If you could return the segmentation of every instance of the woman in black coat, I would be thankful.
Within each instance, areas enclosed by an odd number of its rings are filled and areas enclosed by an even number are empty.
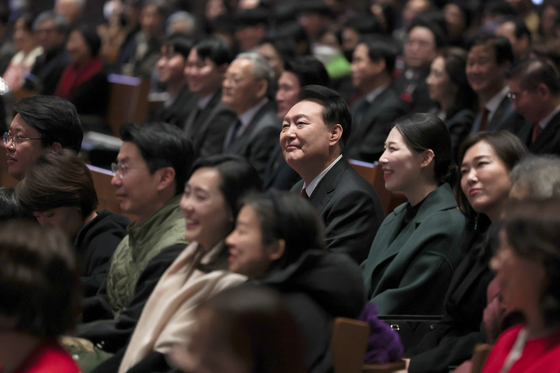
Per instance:
[[[226,239],[230,254],[229,267],[231,271],[247,275],[254,283],[272,288],[282,294],[288,307],[293,313],[307,348],[307,364],[310,372],[326,372],[332,370],[332,358],[330,354],[331,324],[335,317],[357,318],[365,304],[365,294],[359,268],[352,259],[344,254],[336,254],[324,250],[324,238],[323,225],[314,208],[305,200],[298,195],[282,192],[270,191],[265,195],[257,195],[247,198],[237,218],[236,228]]]

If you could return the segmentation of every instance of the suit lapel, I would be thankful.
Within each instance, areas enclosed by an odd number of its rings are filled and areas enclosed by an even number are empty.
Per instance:
[[[339,180],[342,175],[350,165],[343,156],[327,173],[316,187],[309,199],[312,204],[321,215],[324,208],[328,203],[332,197],[332,192],[335,190]]]
[[[543,148],[551,141],[555,141],[555,135],[560,129],[560,112],[553,117],[547,125],[536,138],[535,142],[530,145],[530,150],[533,151],[539,150]]]
[[[509,116],[513,110],[512,100],[506,95],[501,102],[493,116],[491,121],[488,123],[487,130],[499,130],[502,126],[503,120]]]

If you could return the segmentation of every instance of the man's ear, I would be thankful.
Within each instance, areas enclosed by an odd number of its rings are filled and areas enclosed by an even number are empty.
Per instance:
[[[61,143],[59,142],[53,142],[51,146],[54,151],[57,152],[61,151],[62,147]]]
[[[543,101],[547,101],[550,98],[551,94],[550,90],[544,83],[540,83],[537,88],[537,92],[538,92],[540,97]]]
[[[163,190],[170,186],[175,180],[175,174],[176,176],[175,170],[171,167],[166,167],[156,171],[158,174],[159,179],[159,183],[157,189],[158,191]]]
[[[271,261],[274,261],[279,259],[284,255],[285,249],[285,240],[281,239],[280,239],[267,246],[267,250],[268,256]]]
[[[421,167],[427,167],[432,161],[435,157],[434,151],[430,149],[426,149],[422,154],[422,160]]]
[[[264,98],[266,95],[268,88],[268,84],[267,80],[263,79],[259,81],[257,81],[257,88],[256,97],[260,97]]]
[[[333,146],[340,142],[343,133],[343,129],[341,125],[337,124],[330,127],[330,137],[329,146]]]

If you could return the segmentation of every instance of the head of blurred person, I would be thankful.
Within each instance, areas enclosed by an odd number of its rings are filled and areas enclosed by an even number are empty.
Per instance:
[[[420,202],[431,192],[444,183],[454,184],[456,169],[453,159],[451,137],[446,126],[437,116],[430,114],[411,114],[397,120],[387,138],[385,144],[385,150],[379,159],[384,175],[386,189],[392,192],[403,192],[412,206]]]
[[[278,104],[278,118],[283,119],[288,112],[298,101],[298,97],[301,90],[304,86],[311,85],[320,85],[329,86],[330,82],[329,76],[324,66],[319,60],[314,57],[309,56],[305,56],[286,61],[284,65],[284,72],[282,73],[278,82],[278,89],[276,95],[276,100]]]
[[[515,61],[511,44],[507,38],[495,36],[490,34],[482,34],[475,39],[469,52],[466,69],[466,73],[469,84],[474,91],[478,94],[480,99],[485,103],[487,102],[505,87],[507,83],[506,78],[506,69]]]
[[[235,38],[241,50],[247,52],[251,51],[259,45],[259,41],[267,34],[268,28],[269,16],[268,11],[262,8],[256,8],[252,9],[248,9],[241,12],[236,15],[236,22],[237,26],[235,32]]]
[[[430,74],[426,80],[429,90],[430,99],[438,103],[442,111],[447,114],[446,117],[450,118],[453,114],[462,109],[469,109],[473,111],[477,111],[477,96],[468,83],[465,71],[468,54],[464,49],[453,47],[448,48],[444,48],[431,64]]]
[[[74,64],[81,66],[93,59],[98,57],[101,46],[101,40],[96,31],[88,26],[84,25],[72,30],[66,44],[66,48],[70,55]]]
[[[0,224],[10,220],[15,219],[33,219],[33,216],[23,209],[21,207],[16,197],[15,189],[6,187],[0,187]]]
[[[226,72],[233,58],[231,50],[225,42],[218,38],[208,38],[201,41],[192,48],[188,56],[186,66],[184,72],[189,88],[193,92],[198,93],[201,97],[205,97],[214,93],[221,89]]]
[[[140,19],[141,30],[146,36],[149,39],[157,37],[162,33],[163,29],[163,22],[165,19],[167,10],[166,7],[166,2],[163,0],[150,0],[145,3],[141,10]]]
[[[195,311],[197,320],[190,347],[177,348],[172,352],[174,362],[185,371],[197,373],[278,373],[286,372],[301,373],[306,371],[305,365],[304,346],[299,331],[292,314],[286,306],[281,296],[269,288],[257,286],[243,286],[225,290],[200,305]]]
[[[392,81],[392,74],[394,69],[397,53],[397,49],[391,39],[381,36],[372,36],[367,38],[363,38],[354,50],[351,69],[352,71],[352,82],[355,88],[356,88],[365,95],[384,85],[389,85]]]
[[[59,151],[65,147],[79,153],[83,136],[83,129],[81,120],[73,104],[66,100],[53,96],[38,95],[27,98],[23,98],[15,104],[14,109],[16,114],[9,128],[3,139],[7,155],[8,172],[15,178],[19,180],[23,179],[26,171],[43,153],[49,150]]]
[[[249,162],[241,157],[233,155],[218,155],[200,159],[193,165],[193,170],[186,184],[180,206],[186,220],[185,239],[191,242],[198,242],[205,250],[209,250],[226,237],[233,229],[239,210],[239,200],[247,193],[260,191],[262,187],[262,182],[257,172]]]
[[[296,45],[294,41],[287,38],[269,37],[265,37],[259,41],[258,53],[262,55],[269,63],[274,73],[274,81],[277,85],[278,80],[284,69],[284,62],[296,56]]]
[[[514,108],[522,114],[526,120],[536,124],[548,116],[560,105],[560,75],[555,65],[549,60],[541,58],[522,61],[512,66],[508,74],[508,82],[510,89],[510,96],[513,100]]]
[[[303,27],[298,23],[289,23],[281,28],[277,33],[276,37],[289,39],[294,41],[296,45],[296,54],[299,56],[309,55],[310,51],[310,46],[311,42]]]
[[[412,20],[430,8],[431,4],[429,0],[408,0],[404,5],[402,13],[402,17],[404,25],[407,26],[411,24]]]
[[[299,9],[298,21],[305,31],[311,41],[317,41],[318,36],[320,31],[328,27],[332,21],[332,10],[323,0],[306,0],[299,5]]]
[[[54,10],[58,14],[64,16],[71,25],[74,24],[83,16],[83,12],[85,7],[86,0],[56,0]]]
[[[142,0],[124,0],[123,3],[123,16],[129,28],[133,29],[139,26],[142,7]]]
[[[560,15],[560,6],[557,4],[550,3],[544,5],[542,9],[540,21],[539,26],[539,32],[541,39],[545,41],[557,38],[556,29],[557,20]]]
[[[26,53],[28,53],[36,47],[35,37],[32,30],[33,18],[31,14],[24,14],[15,20],[13,32],[14,43],[18,51],[23,51]]]
[[[156,68],[159,82],[165,84],[169,93],[174,96],[178,95],[180,91],[186,82],[184,71],[187,64],[187,59],[193,45],[192,41],[185,36],[180,34],[175,34],[168,37],[164,42],[160,50],[160,56],[156,64]]]
[[[456,40],[464,36],[471,26],[474,17],[474,13],[472,9],[469,5],[461,1],[456,0],[448,2],[444,7],[443,11],[447,27],[448,36],[450,40]]]
[[[500,285],[502,301],[510,308],[521,311],[525,317],[526,322],[525,329],[529,338],[557,333],[560,322],[560,294],[557,284],[560,279],[560,219],[557,212],[560,207],[560,202],[558,198],[542,200],[535,200],[529,199],[512,204],[504,216],[502,229],[500,231],[500,244],[494,256],[490,262],[491,269],[496,272],[496,279]]]
[[[112,168],[114,173],[111,183],[116,189],[117,200],[121,211],[138,216],[136,223],[140,223],[144,221],[170,200],[184,191],[185,186],[194,157],[194,151],[190,140],[181,129],[173,125],[157,122],[138,124],[128,123],[123,125],[120,130],[120,134],[123,141],[117,157],[117,163],[113,163]]]
[[[33,29],[37,43],[46,52],[60,48],[64,46],[69,26],[67,19],[63,16],[52,11],[45,11],[37,16],[33,24]]]
[[[167,35],[177,34],[176,33],[184,35],[191,37],[195,36],[197,23],[196,22],[196,18],[191,14],[185,11],[177,11],[169,16],[167,20],[167,26],[166,31]]]
[[[228,66],[223,84],[222,102],[234,111],[239,115],[260,103],[266,96],[268,89],[272,82],[274,76],[274,72],[264,57],[257,53],[242,53],[236,57],[234,61]]]
[[[16,187],[17,198],[23,209],[32,214],[42,226],[50,226],[62,230],[72,241],[80,229],[95,217],[98,201],[91,174],[84,161],[74,152],[66,149],[56,152],[48,152],[42,155],[28,170],[25,177]]]
[[[505,0],[516,10],[517,14],[523,17],[527,16],[530,12],[534,11],[534,6],[532,0]]]
[[[510,18],[506,18],[504,22],[499,26],[496,32],[496,35],[506,37],[510,41],[516,62],[522,60],[528,57],[531,49],[531,33],[523,19],[519,17],[512,17]]]
[[[464,141],[459,150],[460,186],[456,191],[459,208],[466,214],[468,221],[467,229],[474,230],[478,222],[477,213],[493,222],[497,221],[506,207],[511,186],[509,175],[514,166],[528,155],[527,148],[521,142],[518,137],[507,131],[499,131],[497,132],[481,132],[471,135]]]
[[[372,14],[376,17],[385,35],[392,35],[395,30],[397,23],[397,11],[394,5],[390,2],[375,2],[370,6],[370,10]]]
[[[417,71],[430,66],[431,63],[437,55],[439,49],[445,47],[445,35],[437,24],[430,21],[426,21],[421,18],[416,18],[409,26],[406,40],[404,44],[403,54],[407,67],[413,71]]]
[[[0,306],[0,359],[5,371],[18,371],[18,367],[26,363],[26,358],[42,344],[51,343],[64,333],[71,332],[76,324],[80,309],[81,300],[79,263],[67,237],[53,229],[46,229],[34,223],[18,221],[11,221],[0,226],[0,295],[3,300]]]
[[[538,156],[530,155],[518,163],[513,169],[510,174],[510,181],[512,185],[509,196],[513,200],[522,200],[528,198],[546,199],[560,196],[560,158],[556,155],[548,154]]]
[[[295,263],[305,251],[312,249],[322,250],[324,246],[324,229],[323,224],[317,212],[309,202],[301,200],[300,196],[284,192],[270,191],[266,194],[248,196],[242,203],[242,207],[236,221],[235,229],[226,239],[230,254],[229,261],[229,267],[230,271],[248,276],[250,278],[264,278],[276,271],[282,270],[291,264]]]
[[[320,85],[312,85],[301,88],[298,103],[291,108],[283,119],[280,141],[284,158],[287,164],[299,174],[305,182],[309,183],[341,154],[351,133],[352,127],[352,119],[350,111],[346,102],[336,91]]]
[[[367,35],[379,34],[383,34],[384,31],[380,23],[376,17],[372,15],[358,15],[348,19],[345,23],[342,29],[342,47],[344,54],[348,61],[352,61],[354,51],[359,43],[361,38]]]

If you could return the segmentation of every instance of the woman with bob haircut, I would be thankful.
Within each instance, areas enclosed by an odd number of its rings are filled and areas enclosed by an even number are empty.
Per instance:
[[[469,136],[461,146],[459,153],[460,178],[456,192],[459,208],[467,217],[466,232],[462,245],[462,259],[451,280],[446,298],[445,309],[442,320],[434,324],[432,328],[414,348],[405,352],[405,356],[410,357],[409,373],[428,372],[449,372],[449,366],[456,366],[471,358],[474,349],[477,343],[484,342],[486,336],[480,327],[487,302],[487,289],[493,275],[489,267],[494,235],[494,229],[490,230],[491,224],[499,220],[505,210],[511,185],[509,175],[515,165],[527,156],[528,150],[515,135],[506,131],[480,132]]]
[[[185,239],[190,242],[161,277],[153,290],[140,315],[132,314],[133,310],[125,310],[119,319],[123,327],[130,327],[129,319],[138,320],[134,327],[134,332],[126,345],[105,346],[107,352],[116,352],[115,355],[95,368],[94,373],[125,372],[164,372],[170,370],[165,357],[175,345],[185,345],[192,336],[192,331],[195,321],[194,309],[202,302],[221,291],[244,282],[247,278],[228,271],[228,253],[224,240],[234,227],[234,222],[238,212],[238,200],[248,192],[260,191],[262,183],[256,170],[245,158],[232,155],[216,155],[196,161],[186,184],[180,206],[186,220]]]
[[[16,186],[16,195],[22,208],[32,214],[42,226],[51,226],[62,230],[73,243],[82,265],[82,274],[81,283],[84,299],[95,296],[97,292],[106,278],[112,256],[117,246],[127,234],[126,228],[130,221],[127,217],[114,214],[107,210],[96,212],[98,201],[91,174],[83,160],[73,151],[66,149],[56,152],[48,152],[39,157],[35,164],[28,169],[25,178]]]
[[[229,250],[229,270],[250,277],[254,284],[270,287],[281,294],[294,317],[305,342],[307,367],[309,372],[326,372],[332,370],[332,359],[329,353],[331,340],[331,323],[335,317],[357,318],[365,303],[364,293],[359,268],[351,258],[345,254],[328,252],[324,248],[324,227],[318,214],[311,204],[296,194],[271,190],[267,194],[251,195],[242,201],[242,207],[237,218],[235,229],[226,239]]]
[[[455,178],[456,168],[453,159],[451,140],[448,129],[440,119],[430,114],[412,114],[397,120],[385,143],[385,151],[378,161],[384,173],[385,187],[392,192],[403,192],[409,201],[398,207],[385,218],[371,246],[368,258],[362,265],[364,280],[368,299],[379,306],[379,315],[442,315],[446,291],[460,257],[460,243],[464,232],[465,218],[457,206],[451,187]]]
[[[280,294],[266,287],[245,285],[223,291],[200,305],[196,310],[197,322],[187,354],[184,345],[173,350],[172,359],[183,371],[197,373],[225,372],[240,373],[302,373],[307,372],[305,365],[304,346],[292,313],[286,306]]]
[[[46,372],[79,373],[80,371],[72,359],[58,343],[57,339],[60,335],[73,329],[79,313],[80,296],[79,281],[79,265],[67,239],[61,233],[51,229],[45,229],[29,222],[11,221],[0,226],[0,301],[0,370],[4,373]]]
[[[502,372],[513,373],[560,372],[560,280],[560,217],[558,213],[560,209],[560,200],[556,199],[549,200],[529,200],[517,203],[507,210],[500,233],[500,245],[490,263],[491,269],[496,272],[496,279],[500,285],[503,302],[510,308],[521,311],[525,317],[526,323],[512,327],[503,333],[494,346],[482,370],[483,373],[497,373]]]

